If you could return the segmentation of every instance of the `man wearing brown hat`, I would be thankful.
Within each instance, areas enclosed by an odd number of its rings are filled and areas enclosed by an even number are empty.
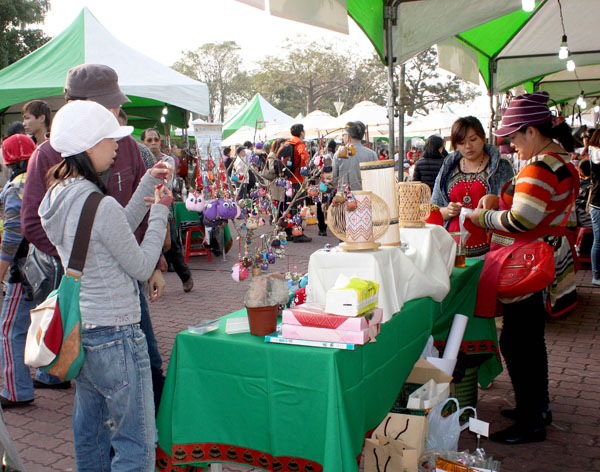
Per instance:
[[[52,148],[48,139],[36,149],[29,162],[28,175],[24,190],[22,211],[21,215],[23,233],[29,242],[35,246],[39,256],[52,259],[56,262],[55,267],[62,270],[58,253],[47,237],[41,225],[38,209],[46,191],[46,177],[49,169],[62,161],[61,155]],[[83,64],[73,68],[68,72],[64,91],[67,102],[74,100],[90,100],[99,103],[115,114],[117,118],[121,105],[130,101],[120,89],[116,72],[108,66],[99,64]],[[108,194],[116,199],[121,205],[126,206],[136,189],[146,169],[135,140],[129,136],[119,140],[116,156],[110,169],[98,174],[109,190]],[[157,407],[164,380],[161,367],[162,362],[152,327],[146,300],[140,286],[141,324],[147,339],[151,364],[156,407]],[[42,371],[38,371],[34,384],[39,388],[70,388],[70,382],[63,382]],[[161,296],[165,284],[160,270],[155,270],[149,282],[150,288],[150,301],[154,301]],[[135,233],[139,243],[143,238],[147,224],[145,220]],[[53,278],[58,284],[61,276],[57,275]]]

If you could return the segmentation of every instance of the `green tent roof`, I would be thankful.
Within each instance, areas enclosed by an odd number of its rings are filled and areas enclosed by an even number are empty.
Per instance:
[[[119,77],[119,85],[132,101],[124,107],[135,127],[146,127],[160,124],[163,106],[168,105],[167,123],[180,127],[187,127],[185,109],[203,115],[208,115],[208,90],[206,85],[191,79],[135,51],[113,37],[97,20],[88,9],[84,8],[70,26],[42,47],[15,63],[0,71],[0,109],[4,113],[20,113],[20,104],[28,100],[58,97],[50,101],[54,110],[62,105],[63,90],[67,73],[74,66],[85,63],[96,63],[105,64],[115,69]]]
[[[267,123],[293,123],[294,119],[286,114],[277,109],[259,94],[256,94],[251,101],[246,103],[238,112],[223,125],[223,139],[228,137],[243,126],[248,126],[260,129]]]

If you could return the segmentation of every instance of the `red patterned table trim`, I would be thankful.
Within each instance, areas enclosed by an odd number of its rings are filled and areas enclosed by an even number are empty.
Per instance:
[[[267,453],[257,450],[227,444],[213,443],[194,443],[190,444],[175,444],[172,448],[172,452],[170,456],[158,446],[156,456],[156,466],[159,471],[176,472],[193,472],[205,470],[199,467],[185,465],[191,462],[227,462],[256,467],[271,472],[322,472],[323,468],[320,464],[303,458],[283,456],[275,457]]]
[[[461,351],[467,354],[492,353],[496,355],[496,357],[500,358],[497,344],[491,340],[479,340],[477,341],[462,341],[460,349]],[[434,346],[442,353],[445,347],[446,341],[434,341]]]

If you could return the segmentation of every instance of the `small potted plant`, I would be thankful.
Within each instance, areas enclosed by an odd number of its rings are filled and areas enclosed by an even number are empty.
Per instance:
[[[262,276],[253,277],[245,297],[245,303],[247,310],[251,334],[258,336],[266,336],[276,331],[277,319],[279,312],[279,305],[287,303],[289,295],[288,285],[282,274],[271,274]]]

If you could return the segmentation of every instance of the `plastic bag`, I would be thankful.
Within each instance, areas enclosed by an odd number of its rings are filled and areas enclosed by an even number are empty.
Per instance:
[[[459,408],[459,401],[455,398],[449,398],[449,399],[433,407],[430,411],[427,417],[430,425],[429,434],[426,443],[426,449],[442,450],[449,451],[457,451],[459,437],[461,432],[468,427],[468,421],[461,425],[459,418],[466,410],[473,410],[476,419],[476,410],[472,407]],[[443,417],[442,413],[446,404],[452,400],[456,405],[456,411],[447,417]]]

